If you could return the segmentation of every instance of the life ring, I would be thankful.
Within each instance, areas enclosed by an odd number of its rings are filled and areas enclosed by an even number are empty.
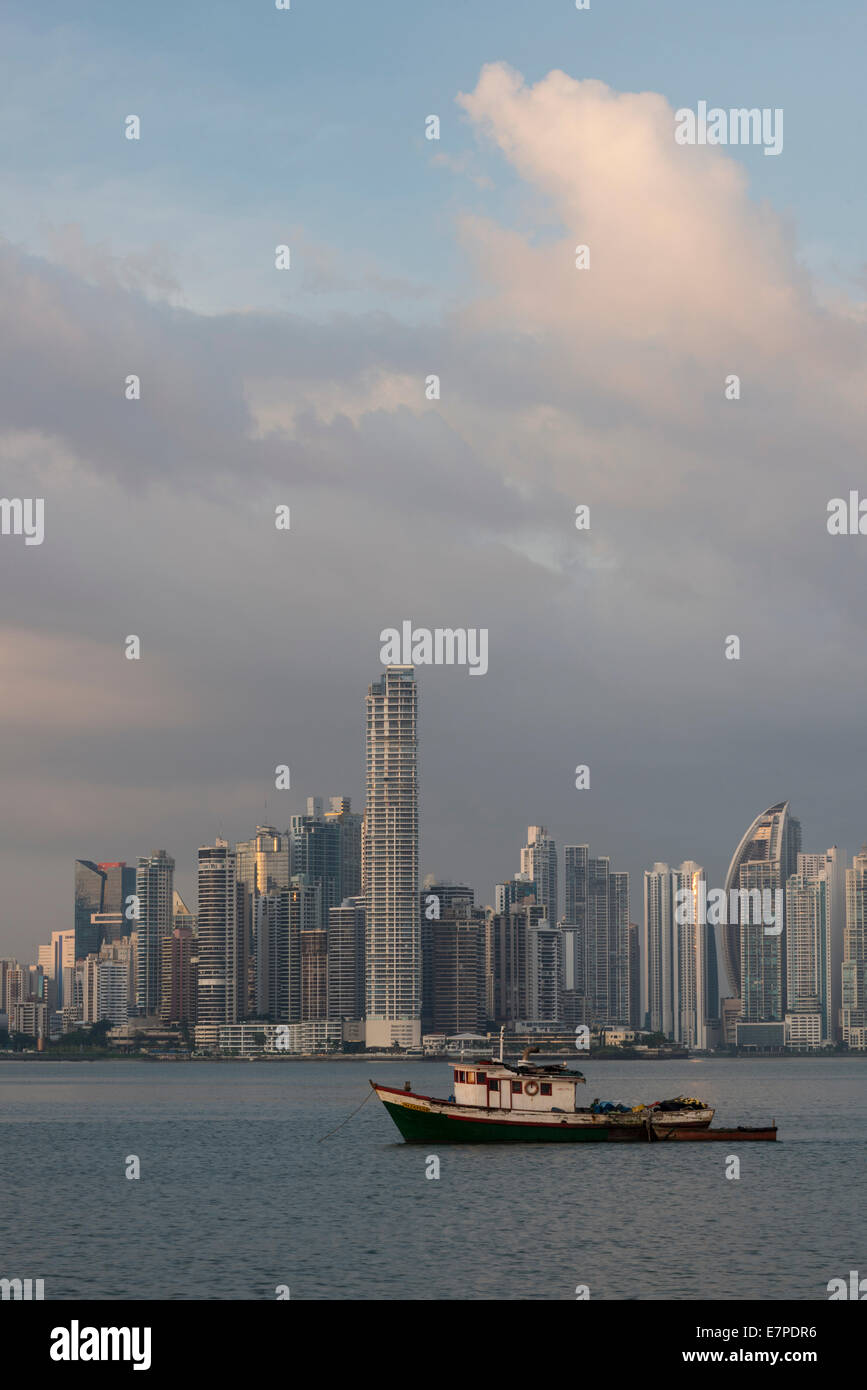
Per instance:
[[[525,1085],[524,1090],[526,1095],[535,1096],[539,1091],[539,1085],[534,1081],[528,1081]]]

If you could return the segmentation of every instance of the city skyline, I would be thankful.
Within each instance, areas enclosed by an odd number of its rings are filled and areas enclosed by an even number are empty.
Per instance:
[[[359,1042],[372,1049],[418,1048],[438,1019],[473,1033],[504,1021],[513,1028],[642,1027],[693,1049],[736,1046],[863,1047],[867,1036],[867,991],[863,933],[867,848],[850,865],[838,847],[803,851],[801,823],[784,801],[754,816],[732,854],[723,889],[714,888],[703,865],[689,859],[674,867],[658,859],[645,872],[642,914],[627,872],[588,845],[558,844],[545,825],[529,824],[515,870],[502,875],[488,904],[477,903],[475,885],[419,870],[419,692],[414,665],[392,665],[369,685],[365,702],[366,803],[358,812],[347,795],[309,797],[285,830],[259,824],[252,839],[199,846],[196,909],[192,913],[175,887],[175,860],[163,848],[137,857],[135,870],[121,861],[75,860],[73,921],[40,944],[32,966],[3,955],[3,991],[17,1026],[39,1008],[39,1036],[107,1018],[124,1031],[135,1017],[194,1027],[197,1045],[214,1048],[226,1028],[246,1030],[258,1019],[291,1025],[296,1046]],[[13,990],[6,990],[7,971],[17,971]],[[278,787],[288,769],[276,768]]]

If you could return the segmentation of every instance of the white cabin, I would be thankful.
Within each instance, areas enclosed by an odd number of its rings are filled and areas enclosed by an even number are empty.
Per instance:
[[[587,1107],[585,1084],[580,1072],[569,1072],[560,1067],[546,1068],[519,1064],[514,1069],[499,1062],[475,1062],[454,1067],[454,1099],[457,1104],[495,1110],[518,1110],[541,1113],[561,1112],[572,1114]]]

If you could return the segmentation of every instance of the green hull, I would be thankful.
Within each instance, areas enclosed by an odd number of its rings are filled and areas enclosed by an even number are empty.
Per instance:
[[[485,1143],[516,1142],[520,1143],[639,1142],[648,1139],[643,1127],[617,1128],[593,1125],[582,1126],[559,1124],[529,1124],[492,1120],[476,1121],[459,1119],[440,1113],[431,1113],[382,1100],[406,1143]]]

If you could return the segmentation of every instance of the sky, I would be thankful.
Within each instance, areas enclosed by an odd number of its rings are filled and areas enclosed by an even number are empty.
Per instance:
[[[864,493],[865,292],[861,74],[867,14],[855,3],[694,6],[636,0],[457,2],[293,0],[287,12],[264,0],[29,5],[8,0],[0,24],[0,493],[46,501],[43,544],[0,534],[0,951],[25,958],[72,918],[72,860],[128,860],[164,847],[177,859],[176,885],[193,907],[196,847],[289,820],[310,795],[364,797],[364,702],[386,626],[481,627],[489,631],[489,670],[420,669],[421,872],[470,883],[487,903],[496,882],[516,872],[528,824],[543,824],[560,844],[586,843],[632,875],[632,920],[641,920],[641,872],[655,861],[698,860],[720,887],[731,854],[754,815],[785,798],[803,822],[805,848],[856,850],[867,837],[864,786],[864,537],[828,535],[828,500]],[[784,149],[677,145],[674,112],[697,105],[783,109]],[[140,376],[141,400],[124,399],[127,375]],[[291,789],[276,790],[274,768],[291,767]],[[141,637],[141,659],[125,659],[127,635]],[[275,269],[276,246],[290,246],[291,269]],[[289,532],[273,525],[279,505],[292,508]],[[575,269],[576,245],[590,246],[590,269]],[[576,765],[590,766],[590,788],[575,789]],[[140,117],[140,140],[124,138],[128,115]],[[577,505],[590,507],[589,530],[574,527]],[[440,376],[440,400],[425,398],[428,375]],[[424,138],[428,116],[439,116],[440,140]],[[728,636],[740,637],[740,660],[725,659]],[[730,374],[740,377],[740,399],[725,399]]]

